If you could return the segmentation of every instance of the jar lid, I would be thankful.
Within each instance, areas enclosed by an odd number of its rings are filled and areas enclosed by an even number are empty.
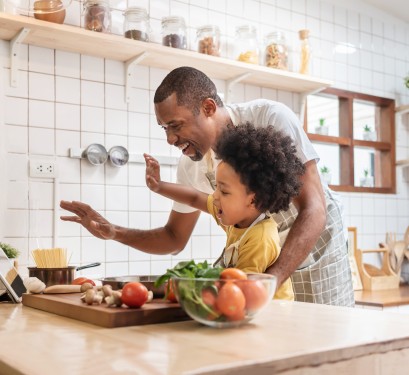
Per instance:
[[[284,41],[286,38],[284,33],[280,31],[274,31],[276,32],[272,32],[268,34],[267,34],[265,38],[268,39],[280,40]]]
[[[299,37],[301,40],[309,38],[309,36],[310,30],[306,29],[301,29],[303,30],[299,30]]]
[[[63,4],[61,0],[36,0],[33,5],[33,9],[38,13],[51,13],[55,12],[60,11],[63,9]]]
[[[256,34],[257,30],[255,26],[251,25],[241,25],[236,27],[236,34],[247,32],[247,33]]]
[[[134,14],[146,17],[148,17],[148,14],[146,9],[141,7],[129,7],[123,12],[124,16],[128,15],[129,14]]]
[[[183,17],[179,16],[167,16],[162,18],[161,23],[162,25],[168,23],[179,23],[185,26],[185,21]]]
[[[218,26],[216,25],[206,25],[199,27],[197,30],[197,35],[198,35],[202,32],[211,32],[219,34],[220,32],[220,30]]]
[[[103,5],[109,7],[109,1],[107,0],[85,0],[84,4],[84,8],[86,6],[99,5]]]

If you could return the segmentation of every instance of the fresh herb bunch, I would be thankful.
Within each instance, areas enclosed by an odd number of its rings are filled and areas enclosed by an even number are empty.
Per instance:
[[[172,277],[189,278],[203,278],[218,279],[223,268],[221,267],[213,267],[206,261],[196,264],[194,260],[186,261],[179,262],[173,269],[168,269],[166,273],[159,277],[155,282],[155,287],[159,287],[166,282]]]
[[[184,303],[185,307],[189,304],[188,311],[195,311],[195,314],[200,316],[214,319],[218,319],[221,315],[213,307],[206,304],[203,299],[203,291],[217,295],[217,289],[215,286],[214,280],[219,279],[220,275],[224,268],[220,267],[213,267],[206,261],[197,264],[192,260],[179,262],[174,268],[168,269],[166,273],[158,278],[155,282],[155,288],[169,281],[172,277],[183,278],[183,280],[179,280],[179,285],[173,285],[173,288],[178,288],[179,302]]]
[[[4,252],[8,258],[13,259],[11,258],[16,258],[19,256],[20,252],[15,248],[8,244],[0,242],[0,247]]]

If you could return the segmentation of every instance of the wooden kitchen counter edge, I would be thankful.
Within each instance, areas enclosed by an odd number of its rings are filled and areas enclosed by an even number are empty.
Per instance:
[[[292,302],[273,301],[251,324],[235,329],[213,329],[192,321],[108,329],[62,317],[21,305],[0,304],[0,374],[42,374],[132,374],[225,374],[234,369],[234,374],[278,374],[295,375],[313,368],[314,374],[337,373],[360,374],[364,368],[366,373],[396,374],[407,369],[409,354],[409,326],[405,315],[387,312],[347,308]]]

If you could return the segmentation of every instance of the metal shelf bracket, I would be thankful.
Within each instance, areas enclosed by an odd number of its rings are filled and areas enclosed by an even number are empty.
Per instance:
[[[310,95],[312,95],[317,93],[323,90],[325,88],[320,88],[315,90],[307,92],[304,92],[300,94],[300,119],[302,126],[304,125],[304,121],[305,109],[307,98]]]
[[[19,33],[15,35],[13,39],[10,42],[10,65],[11,67],[10,84],[13,88],[18,86],[18,60],[20,53],[21,45],[28,34],[29,34],[30,30],[29,28],[23,28]]]
[[[146,57],[147,57],[149,53],[145,51],[138,55],[133,58],[130,59],[125,62],[125,99],[126,103],[129,103],[130,99],[130,82],[134,75],[134,66],[138,64],[140,62]]]
[[[247,72],[237,77],[230,79],[226,81],[226,90],[225,101],[226,103],[230,103],[230,98],[232,93],[232,89],[235,84],[239,82],[253,74],[252,72]]]

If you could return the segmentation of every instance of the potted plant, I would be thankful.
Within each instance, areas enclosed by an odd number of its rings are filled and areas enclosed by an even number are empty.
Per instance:
[[[409,73],[404,79],[405,86],[409,89]]]
[[[360,186],[363,187],[373,187],[374,185],[374,181],[373,176],[370,176],[369,171],[368,169],[364,169],[363,173],[364,175],[360,180]]]
[[[366,124],[363,129],[363,140],[370,141],[375,141],[376,139],[376,134],[369,125]]]
[[[323,180],[328,184],[332,183],[331,182],[331,179],[332,177],[330,169],[326,166],[325,165],[321,167],[320,168],[320,173],[322,177]]]
[[[325,124],[325,118],[320,118],[319,121],[319,126],[315,127],[315,133],[318,134],[324,135],[328,135],[328,125]]]
[[[16,258],[20,255],[20,251],[8,244],[0,242],[0,247],[4,252],[9,259],[14,259],[14,265],[17,269],[17,262]]]

